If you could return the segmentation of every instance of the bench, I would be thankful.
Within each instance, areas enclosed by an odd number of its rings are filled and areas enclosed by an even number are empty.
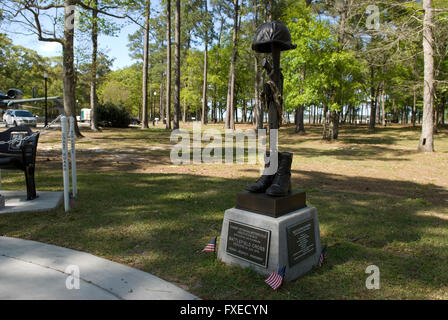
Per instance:
[[[0,142],[6,142],[16,139],[13,143],[0,144],[0,169],[13,170],[24,170],[27,189],[27,200],[32,200],[37,198],[34,175],[35,171],[35,163],[37,146],[39,135],[38,131],[34,136],[30,128],[26,127],[14,127],[0,133]],[[29,135],[31,137],[26,140],[21,140]]]

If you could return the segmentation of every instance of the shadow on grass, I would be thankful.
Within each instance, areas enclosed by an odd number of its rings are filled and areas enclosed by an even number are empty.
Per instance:
[[[0,234],[41,241],[88,252],[147,271],[167,280],[180,284],[193,293],[207,299],[318,299],[410,297],[422,298],[441,289],[448,282],[448,264],[437,262],[448,258],[445,248],[448,244],[448,218],[421,214],[433,210],[446,213],[447,190],[431,185],[425,185],[409,182],[323,174],[319,172],[294,172],[294,183],[308,191],[308,204],[318,207],[322,241],[329,245],[327,264],[321,269],[311,272],[299,280],[285,284],[282,290],[274,292],[263,283],[264,277],[252,271],[223,265],[210,254],[201,253],[202,248],[214,237],[220,235],[223,212],[234,205],[236,193],[251,181],[247,179],[237,180],[186,174],[138,174],[122,172],[92,172],[80,171],[78,184],[80,192],[77,198],[78,207],[66,214],[61,209],[52,212],[0,215]],[[366,290],[364,283],[366,278],[365,269],[369,264],[377,264],[381,270],[383,289],[375,292]],[[61,184],[59,171],[40,170],[38,174],[39,190],[52,190]],[[6,183],[9,188],[23,188],[20,177],[16,176]]]
[[[350,161],[354,160],[359,161],[369,161],[373,160],[386,161],[409,161],[409,159],[405,157],[416,153],[416,151],[402,150],[391,148],[376,146],[364,146],[361,148],[349,146],[347,147],[341,147],[337,149],[319,149],[303,147],[294,148],[288,147],[281,150],[292,152],[296,155],[308,158],[325,157],[333,157],[339,160],[346,160]]]

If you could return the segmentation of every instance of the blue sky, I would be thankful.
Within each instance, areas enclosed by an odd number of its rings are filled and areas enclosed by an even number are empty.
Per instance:
[[[128,23],[120,29],[120,31],[115,37],[100,35],[98,43],[99,43],[100,50],[107,52],[108,56],[112,58],[115,58],[112,69],[114,70],[131,65],[134,61],[129,56],[127,45],[128,41],[128,35],[134,33],[139,27],[132,23]],[[6,33],[12,40],[15,45],[19,45],[36,51],[41,55],[46,57],[61,56],[62,54],[62,50],[61,45],[55,42],[42,42],[38,40],[36,35],[27,35],[25,30],[21,28],[19,24],[10,24],[6,22],[0,28],[0,32]],[[160,10],[159,0],[151,0],[152,14],[155,14],[153,9]],[[44,18],[41,22],[44,28],[52,26]]]
[[[112,69],[115,70],[131,65],[135,62],[129,56],[128,45],[128,35],[133,33],[140,27],[135,24],[128,21],[125,26],[121,27],[120,32],[114,37],[102,35],[99,35],[99,49],[105,52],[110,58],[114,58]],[[36,35],[26,35],[27,31],[18,24],[11,24],[6,21],[0,27],[0,32],[6,33],[12,40],[15,45],[20,45],[24,47],[32,49],[36,51],[41,55],[46,57],[61,56],[62,54],[62,50],[61,45],[55,42],[44,42],[38,41]],[[160,0],[151,0],[151,16],[158,15],[159,11],[165,9],[160,6]],[[47,20],[43,17],[41,21],[43,29],[52,30],[51,20]],[[61,11],[57,12],[58,11],[51,11],[47,13],[54,16],[61,15]],[[117,19],[121,24],[124,20]],[[77,44],[75,39],[75,49]]]
[[[114,70],[128,66],[133,63],[132,59],[129,57],[127,45],[128,41],[128,34],[133,33],[138,27],[135,25],[129,25],[122,28],[118,36],[114,37],[100,35],[98,43],[101,49],[106,51],[109,56],[115,58],[113,66]],[[17,35],[9,32],[8,34],[12,39],[14,44],[35,50],[41,55],[46,57],[59,56],[62,54],[62,49],[60,44],[55,42],[42,42],[37,40],[37,36],[33,35]]]

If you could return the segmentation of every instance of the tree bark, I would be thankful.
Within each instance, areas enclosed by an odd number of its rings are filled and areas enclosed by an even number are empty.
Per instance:
[[[92,48],[91,74],[90,99],[91,116],[90,125],[92,131],[99,131],[97,123],[97,100],[98,102],[97,93],[97,62],[98,40],[98,25],[97,16],[98,14],[97,10],[92,10],[92,28],[91,32]],[[94,8],[96,9],[98,5],[98,0],[94,0]]]
[[[443,126],[445,123],[445,108],[447,100],[446,97],[446,93],[445,93],[442,98],[443,104],[442,102],[441,109],[441,119],[440,121]]]
[[[328,109],[326,105],[324,105],[323,112],[323,116],[322,114],[323,120],[322,118],[323,129],[323,133],[322,138],[323,140],[327,140],[327,113]]]
[[[203,77],[202,99],[202,112],[201,123],[205,125],[208,121],[207,117],[208,113],[207,102],[207,84],[208,62],[208,31],[206,28],[204,36],[204,56]],[[207,4],[207,0],[204,0],[204,10],[206,18],[207,18],[208,14]]]
[[[374,80],[374,77],[375,71],[373,67],[370,68],[371,74],[371,97],[370,95],[371,102],[370,117],[369,126],[369,130],[373,132],[375,130],[376,110],[376,93],[373,80]]]
[[[167,0],[167,8],[166,6],[167,14],[167,27],[166,31],[167,49],[167,65],[166,78],[167,76],[166,83],[166,129],[171,129],[171,0]]]
[[[141,126],[142,124],[142,129],[148,128],[148,56],[149,34],[149,29],[150,7],[150,0],[146,0],[145,13],[144,39],[143,65],[142,70],[142,121]]]
[[[384,86],[381,93],[381,97],[382,113],[382,122],[383,126],[386,126],[386,119],[385,102],[385,97]]]
[[[174,59],[175,69],[175,75],[174,98],[174,110],[173,125],[173,129],[179,129],[180,111],[180,74],[181,70],[180,61],[180,39],[181,17],[181,11],[180,0],[176,0],[175,21],[175,55]]]
[[[298,107],[295,112],[295,122],[296,126],[295,131],[296,133],[303,134],[305,133],[304,122],[304,106],[302,105]]]
[[[186,122],[187,106],[184,98],[183,112],[182,115],[182,120],[184,124]]]
[[[75,119],[74,123],[75,127],[75,132],[77,137],[84,137],[80,132],[76,119],[76,108],[75,85],[74,51],[74,28],[69,23],[65,23],[64,26],[63,55],[63,85],[64,107],[64,112],[66,116],[73,116]],[[76,4],[75,0],[66,0],[64,3],[64,21],[68,21],[73,18],[73,9]]]
[[[416,89],[414,86],[413,95],[413,103],[411,119],[412,125],[414,128],[416,124],[416,102],[417,98],[416,93]]]
[[[238,20],[239,0],[234,0],[234,22],[232,42],[232,55],[230,67],[230,72],[227,97],[226,118],[225,125],[225,129],[230,129],[235,130],[234,112],[235,108],[234,109],[235,99],[235,67],[237,56],[237,49],[238,27]]]
[[[330,141],[338,139],[339,131],[339,120],[340,116],[338,111],[337,110],[333,110],[331,113],[331,125],[332,131],[330,137]]]
[[[160,104],[159,108],[160,120],[164,124],[166,123],[165,116],[165,105],[163,99],[164,95],[163,78],[163,71],[161,75],[160,92]]]
[[[254,117],[256,129],[262,129],[263,127],[264,109],[262,104],[260,100],[260,92],[261,74],[259,68],[259,57],[256,53],[254,57],[255,85],[254,83],[255,96]],[[258,0],[254,0],[254,22],[256,29],[258,26]]]
[[[424,77],[423,110],[423,119],[421,136],[418,147],[418,151],[423,152],[434,152],[434,146],[433,138],[434,130],[433,112],[434,106],[434,65],[433,36],[432,31],[433,15],[432,0],[423,0],[423,8],[425,12],[423,24],[423,38],[424,60]]]

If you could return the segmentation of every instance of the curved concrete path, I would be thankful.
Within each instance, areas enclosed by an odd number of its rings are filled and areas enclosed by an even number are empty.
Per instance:
[[[60,299],[128,299],[169,300],[183,300],[198,299],[197,297],[166,281],[145,272],[86,253],[38,242],[6,237],[0,237],[0,299],[47,299],[51,300]],[[79,288],[67,289],[67,285],[72,288],[76,282],[73,271],[79,269]]]

